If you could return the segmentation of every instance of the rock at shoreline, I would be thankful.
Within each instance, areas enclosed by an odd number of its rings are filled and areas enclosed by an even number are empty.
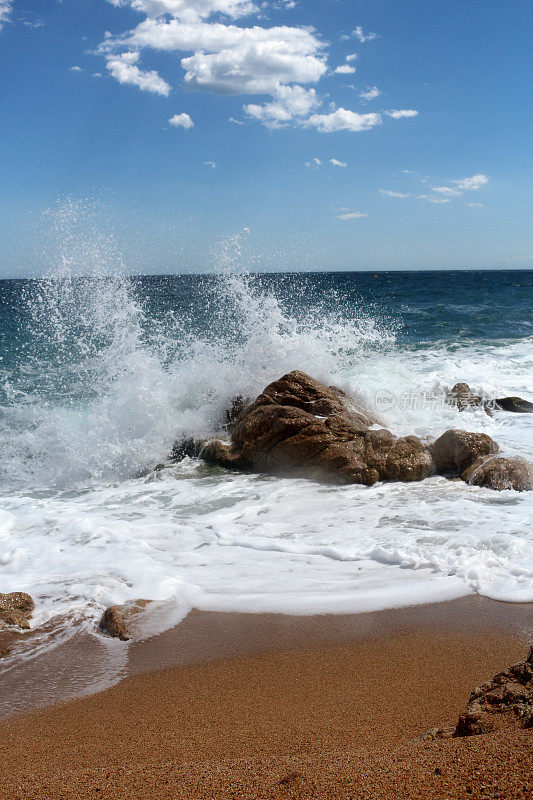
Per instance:
[[[507,670],[498,674],[491,680],[474,689],[471,695],[465,712],[460,716],[453,735],[457,737],[471,736],[493,731],[509,725],[524,729],[533,728],[533,646],[526,659],[512,666]]]
[[[144,611],[151,601],[143,599],[139,599],[130,603],[112,606],[106,609],[101,619],[100,624],[101,629],[108,633],[111,637],[120,639],[122,641],[127,641],[131,639],[131,623],[140,614]]]
[[[456,725],[431,729],[419,737],[417,741],[426,741],[466,737],[488,733],[507,727],[515,727],[521,729],[533,729],[533,648],[532,646],[526,659],[515,664],[505,671],[497,674],[493,679],[474,689],[471,694],[466,709],[460,716]]]
[[[495,404],[498,409],[516,413],[533,413],[533,403],[518,397],[507,397],[494,400]]]
[[[251,403],[240,398],[229,414],[227,427],[231,435],[231,442],[216,440],[177,444],[172,456],[196,454],[208,462],[225,468],[311,478],[329,482],[371,484],[384,480],[417,481],[435,474],[462,477],[466,480],[496,489],[512,487],[521,491],[530,484],[523,478],[529,469],[516,459],[498,458],[498,469],[488,468],[474,481],[468,471],[479,458],[496,455],[499,446],[486,434],[451,429],[430,445],[413,436],[397,437],[384,428],[377,429],[378,419],[340,389],[326,386],[302,372],[294,371],[273,382]]]
[[[522,458],[506,458],[495,456],[484,457],[480,456],[461,474],[461,478],[466,482],[473,485],[487,487],[497,490],[513,489],[517,491],[530,491],[533,487],[533,470],[530,464]]]
[[[202,452],[202,458],[225,467],[302,476],[337,482],[371,484],[381,480],[418,480],[433,473],[433,461],[428,449],[415,435],[397,439],[387,430],[369,430],[378,421],[370,412],[360,407],[340,389],[327,387],[301,372],[295,371],[270,384],[251,405],[247,406],[234,423],[232,430],[232,443],[226,444],[217,440],[207,443]]]
[[[30,625],[31,613],[35,606],[34,602],[30,595],[22,592],[13,592],[8,594],[0,594],[0,620],[6,625],[16,626],[23,629],[29,629]]]

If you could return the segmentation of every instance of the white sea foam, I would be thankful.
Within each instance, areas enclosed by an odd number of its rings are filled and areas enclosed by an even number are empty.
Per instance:
[[[74,281],[72,264],[64,257],[59,271],[35,288],[30,297],[36,352],[27,354],[27,380],[14,383],[9,376],[1,430],[0,569],[2,591],[28,590],[37,601],[33,625],[74,615],[93,631],[104,606],[140,597],[173,602],[175,611],[162,625],[177,622],[190,608],[298,613],[363,611],[450,598],[473,592],[506,601],[533,601],[532,494],[498,493],[438,477],[416,484],[333,487],[307,481],[224,473],[190,459],[156,471],[178,436],[214,434],[231,399],[238,394],[255,395],[271,380],[296,367],[348,389],[378,409],[393,432],[435,437],[451,426],[491,433],[509,453],[533,454],[531,416],[498,414],[491,418],[478,408],[461,413],[439,401],[439,392],[461,379],[491,396],[528,393],[533,382],[532,339],[462,345],[436,344],[429,350],[396,345],[394,332],[366,309],[346,318],[318,305],[294,319],[275,296],[257,287],[252,278],[225,271],[217,284],[213,331],[192,336],[188,318],[149,320],[126,279],[105,275],[106,254],[91,246],[93,281]],[[50,371],[31,388],[40,363]],[[384,391],[388,398],[385,409],[378,401]]]

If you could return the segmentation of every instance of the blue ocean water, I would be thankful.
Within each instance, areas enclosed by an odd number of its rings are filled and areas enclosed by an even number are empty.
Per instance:
[[[73,618],[97,637],[97,622],[104,606],[140,597],[158,600],[170,611],[162,625],[174,623],[192,608],[297,613],[361,611],[449,598],[475,592],[506,601],[533,600],[532,494],[493,491],[438,477],[416,484],[332,487],[298,479],[231,473],[191,459],[169,465],[168,455],[177,437],[217,435],[229,403],[237,395],[255,396],[269,382],[295,367],[346,389],[380,414],[392,432],[434,438],[452,426],[490,433],[506,452],[533,459],[533,416],[468,410],[462,413],[443,402],[444,392],[460,380],[490,398],[516,394],[533,400],[533,272],[412,272],[251,275],[230,268],[209,276],[159,276],[130,278],[100,270],[81,278],[65,266],[40,281],[0,281],[0,591],[26,590],[37,600],[34,628],[48,621],[63,625],[67,637]]]

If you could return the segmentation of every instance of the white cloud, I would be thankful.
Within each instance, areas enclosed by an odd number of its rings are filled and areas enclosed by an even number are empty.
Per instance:
[[[345,59],[346,61],[347,62],[351,62],[357,59],[358,58],[358,54],[354,53],[350,54],[348,54]]]
[[[92,77],[98,78],[102,78],[102,74],[98,72],[94,72],[93,74],[92,72]]]
[[[380,96],[382,92],[376,86],[369,88],[365,91],[360,92],[358,96],[363,100],[370,101]]]
[[[409,118],[417,116],[419,112],[417,110],[409,109],[403,109],[401,110],[391,110],[386,112],[391,118],[398,119],[405,118]]]
[[[139,58],[139,53],[135,52],[126,52],[119,55],[108,55],[106,61],[106,67],[113,77],[121,84],[128,84],[136,86],[142,90],[166,96],[170,93],[171,87],[155,70],[145,71],[141,70],[137,65]]]
[[[338,219],[345,221],[348,220],[352,220],[364,218],[368,217],[367,213],[357,211],[351,212],[353,211],[348,211],[338,215]]]
[[[213,169],[215,169],[217,165],[216,162],[212,161],[205,161],[204,164],[209,167]]]
[[[108,0],[113,6],[129,6],[140,12],[144,12],[149,18],[156,18],[168,14],[186,21],[194,21],[207,18],[214,13],[220,13],[235,19],[252,13],[258,9],[250,0]]]
[[[287,124],[294,120],[303,118],[320,105],[316,95],[315,89],[305,89],[300,86],[281,86],[276,90],[272,101],[263,105],[249,104],[244,106],[244,110],[247,115],[261,122],[269,128],[277,128]]]
[[[460,196],[461,192],[458,190],[450,187],[444,186],[439,186],[437,187],[432,187],[432,191],[433,191],[442,195],[449,196],[449,197],[456,196]]]
[[[374,113],[362,114],[342,108],[338,109],[328,114],[316,114],[311,116],[304,124],[308,126],[317,128],[320,132],[332,132],[344,130],[348,131],[357,132],[370,129],[382,123],[381,115]]]
[[[398,191],[383,189],[379,189],[380,193],[385,196],[393,198],[406,198],[410,197],[410,194],[406,193],[398,192]]]
[[[168,121],[171,126],[176,127],[180,127],[186,129],[190,129],[194,127],[194,123],[188,113],[184,113],[176,114],[171,117]]]
[[[228,121],[236,125],[241,126],[245,125],[244,121],[236,119],[232,117],[230,117],[229,116]]]
[[[333,158],[330,159],[330,163],[332,166],[341,167],[347,167],[347,163]]]
[[[489,182],[489,178],[484,174],[477,174],[469,178],[465,178],[460,180],[453,181],[460,189],[465,190],[478,190]]]
[[[425,200],[428,202],[435,204],[447,204],[451,201],[449,198],[441,197],[437,197],[429,195],[422,194],[417,196],[418,199]]]
[[[83,70],[78,66],[71,66],[69,69],[74,72],[82,72]]]
[[[312,161],[305,162],[305,166],[309,168],[316,168],[320,167],[322,163],[320,159],[316,157],[311,160]]]
[[[369,32],[365,34],[361,26],[357,26],[351,34],[356,37],[361,43],[363,43],[377,39],[377,34]]]
[[[337,66],[334,70],[333,69],[334,74],[353,74],[356,72],[356,68],[352,66],[349,64],[345,64]]]
[[[12,0],[0,0],[0,29],[2,29],[4,23],[9,20],[12,9]]]
[[[484,207],[482,203],[472,202],[468,204],[470,206],[468,207],[477,208],[482,208]]]

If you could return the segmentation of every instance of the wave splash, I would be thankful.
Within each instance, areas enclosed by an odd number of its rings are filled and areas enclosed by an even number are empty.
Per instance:
[[[154,314],[147,310],[143,284],[126,276],[112,239],[90,226],[91,207],[80,201],[68,201],[55,210],[52,228],[59,244],[55,266],[44,279],[26,285],[23,292],[25,328],[19,329],[19,355],[15,368],[4,377],[0,425],[0,479],[8,485],[29,488],[65,488],[122,480],[137,474],[165,459],[179,436],[205,436],[215,433],[232,398],[238,395],[255,396],[267,383],[294,368],[304,369],[322,380],[340,382],[366,350],[394,343],[394,330],[385,328],[370,314],[341,308],[337,297],[320,297],[304,308],[290,309],[290,279],[283,284],[283,297],[242,268],[242,244],[248,229],[223,241],[213,261],[217,276],[201,279],[203,291],[195,291],[204,304],[204,325],[197,325],[195,306],[165,307],[164,300]]]

